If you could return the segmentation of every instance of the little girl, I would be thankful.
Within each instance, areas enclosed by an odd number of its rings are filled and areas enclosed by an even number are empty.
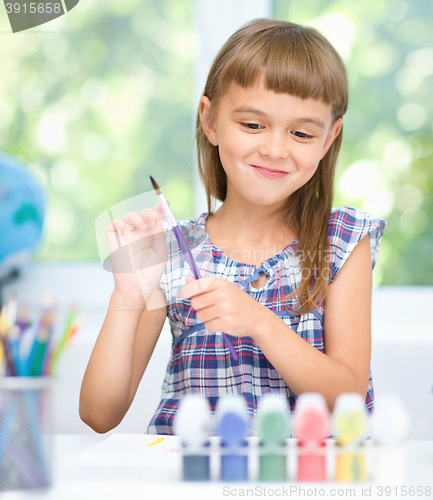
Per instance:
[[[285,394],[292,411],[298,395],[304,392],[322,392],[331,410],[338,395],[344,392],[360,392],[370,413],[373,408],[373,387],[370,373],[372,273],[386,222],[352,207],[332,208],[334,172],[342,137],[343,116],[349,103],[345,67],[332,45],[314,29],[280,21],[258,19],[241,28],[226,42],[212,65],[198,111],[196,132],[199,170],[207,192],[208,212],[179,224],[203,278],[195,281],[171,231],[164,232],[162,207],[127,213],[121,221],[114,221],[107,233],[111,249],[116,248],[116,232],[120,229],[122,245],[139,239],[141,243],[133,249],[139,253],[136,274],[114,274],[115,284],[105,321],[98,337],[83,380],[80,399],[80,417],[97,432],[105,432],[118,425],[128,410],[168,314],[174,340],[162,390],[162,399],[149,425],[148,433],[171,434],[173,419],[182,396],[191,392],[207,396],[213,410],[220,395],[243,394],[252,416],[263,394],[273,392]],[[239,359],[234,361],[221,332],[229,335]],[[214,199],[223,202],[217,211],[212,208]]]

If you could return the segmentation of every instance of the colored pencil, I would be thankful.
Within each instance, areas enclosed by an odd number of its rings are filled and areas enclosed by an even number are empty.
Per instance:
[[[41,316],[38,322],[30,329],[31,324],[28,320],[27,310],[18,309],[16,295],[12,294],[8,304],[4,304],[0,312],[0,368],[3,368],[2,374],[6,376],[43,376],[52,375],[55,371],[62,353],[82,326],[84,321],[83,314],[77,321],[77,306],[72,306],[69,311],[61,335],[55,338],[54,334],[56,310],[54,300],[48,296],[43,299]]]

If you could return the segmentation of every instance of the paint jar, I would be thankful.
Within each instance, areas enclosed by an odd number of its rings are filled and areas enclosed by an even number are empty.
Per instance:
[[[216,432],[220,439],[221,470],[220,477],[221,481],[244,481],[248,480],[248,444],[245,438],[249,432],[249,417],[245,399],[240,395],[227,395],[219,398],[216,410]]]
[[[336,450],[336,472],[335,477],[336,481],[351,482],[367,481],[365,458],[365,447],[363,444],[368,426],[368,419],[365,407],[364,399],[359,393],[343,393],[337,397],[334,407],[332,418],[333,432],[336,438],[337,445]]]
[[[260,440],[259,445],[259,481],[285,481],[287,478],[287,444],[286,439],[289,429],[289,412],[286,398],[282,395],[278,394],[265,394],[260,400],[256,420],[256,424]]]
[[[383,484],[405,484],[407,472],[406,467],[406,451],[403,446],[408,434],[410,423],[409,415],[400,397],[393,394],[384,394],[376,397],[375,404],[375,410],[373,414],[372,421],[373,440],[374,444],[373,449],[372,477],[376,481]]]
[[[52,485],[51,442],[50,433],[51,427],[50,390],[52,382],[50,377],[2,377],[0,381],[0,491],[39,489],[46,489]]]
[[[182,444],[181,448],[182,460],[183,480],[188,481],[206,481],[210,480],[210,443],[209,438],[210,432],[211,412],[208,400],[203,396],[196,394],[187,394],[181,399],[174,421],[174,430],[176,435],[180,436]]]
[[[329,434],[330,413],[323,395],[318,393],[303,393],[298,397],[293,418],[293,429],[298,439],[298,461],[297,480],[310,482],[315,481],[319,481],[324,482],[327,478],[327,468],[325,439]]]

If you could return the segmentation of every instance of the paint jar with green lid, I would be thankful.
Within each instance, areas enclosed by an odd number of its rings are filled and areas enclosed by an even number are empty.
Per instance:
[[[289,429],[289,412],[287,400],[283,395],[270,393],[262,396],[259,405],[256,420],[256,424],[258,435],[260,439],[259,450],[259,481],[284,481],[287,477],[287,451],[286,440]]]

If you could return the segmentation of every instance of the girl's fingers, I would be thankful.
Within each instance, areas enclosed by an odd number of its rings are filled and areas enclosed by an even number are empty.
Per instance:
[[[149,221],[153,223],[161,219],[161,214],[163,219],[164,215],[163,212],[156,209],[146,209],[140,212],[140,216],[142,216],[145,221]]]
[[[107,237],[109,249],[110,254],[117,250],[121,246],[118,233],[120,230],[121,232],[125,231],[126,224],[122,221],[117,220],[113,220],[109,225],[107,229]]]
[[[155,209],[146,209],[142,211],[141,211],[139,215],[144,219],[142,220],[148,221],[154,223],[160,219],[161,219],[161,214],[163,219],[164,215],[162,208],[160,211],[157,206]]]
[[[164,211],[161,203],[159,202],[155,209],[156,210],[159,212],[164,213]],[[169,206],[170,204],[169,200],[166,200],[168,204]]]
[[[167,249],[165,235],[163,230],[162,219],[161,219],[156,222],[154,227],[153,246],[155,253],[160,256],[163,261],[167,261]]]
[[[147,209],[139,213],[135,212],[130,212],[124,216],[122,220],[130,224],[132,228],[136,228],[142,231],[150,231],[159,217],[155,210]]]
[[[153,211],[154,212],[160,217],[163,219],[165,217],[165,213],[163,208],[160,202],[159,202]],[[170,204],[168,200],[167,199],[167,203]]]
[[[120,230],[125,229],[126,225],[126,223],[122,221],[117,220],[113,220],[109,225],[107,229],[110,232],[116,232]]]
[[[205,292],[209,292],[213,289],[212,285],[216,280],[212,277],[205,277],[207,278],[194,279],[187,283],[180,293],[182,300],[186,300],[189,299],[195,295]]]
[[[121,220],[131,225],[136,226],[141,225],[143,222],[143,218],[136,212],[128,212]]]
[[[162,207],[158,206],[157,209],[146,209],[140,212],[140,213],[132,211],[127,213],[121,220],[115,220],[110,223],[107,230],[110,232],[122,231],[123,233],[137,229],[141,232],[153,234],[158,231],[163,231],[162,222],[164,215]]]

